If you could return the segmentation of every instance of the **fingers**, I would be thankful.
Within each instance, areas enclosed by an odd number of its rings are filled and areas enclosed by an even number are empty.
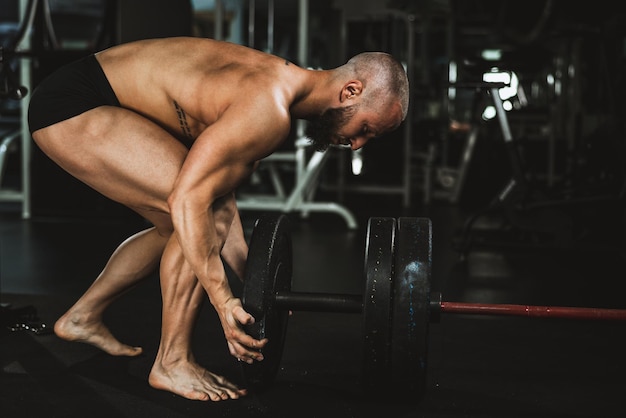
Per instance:
[[[238,299],[227,311],[225,317],[226,319],[224,329],[230,353],[239,360],[251,364],[255,361],[262,361],[264,358],[261,351],[268,341],[267,339],[257,340],[244,331],[243,326],[253,324],[255,321],[254,317],[244,310]]]
[[[263,348],[268,341],[267,339],[260,340],[256,340],[246,334],[250,342],[246,343],[228,341],[228,345],[231,355],[238,359],[238,361],[242,361],[251,364],[255,361],[260,361],[264,360],[264,357],[260,350]]]
[[[249,325],[254,323],[255,321],[254,317],[244,310],[242,306],[237,306],[233,311],[233,315],[237,321],[239,323],[243,325]]]
[[[250,357],[255,357],[253,354],[260,355],[259,351],[265,346],[268,340],[267,339],[257,340],[245,332],[242,327],[243,323],[237,321],[231,329],[230,338],[227,338],[229,342],[234,345],[235,352],[243,356]],[[251,323],[255,322],[253,318]]]

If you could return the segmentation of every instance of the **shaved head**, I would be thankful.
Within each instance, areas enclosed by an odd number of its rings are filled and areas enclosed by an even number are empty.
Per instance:
[[[341,67],[342,71],[348,72],[355,76],[364,83],[366,94],[365,100],[368,105],[384,106],[389,105],[394,101],[398,101],[402,110],[402,120],[404,120],[408,112],[409,102],[409,85],[407,73],[401,63],[389,54],[381,52],[365,52],[352,57],[345,65]]]

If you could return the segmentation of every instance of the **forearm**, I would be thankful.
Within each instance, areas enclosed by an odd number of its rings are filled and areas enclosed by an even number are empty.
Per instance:
[[[233,295],[228,282],[220,254],[226,237],[220,237],[211,208],[203,210],[195,208],[187,201],[184,208],[172,206],[172,217],[176,236],[185,258],[190,265],[198,280],[205,290],[212,304],[217,308],[224,305],[228,300],[232,299]]]

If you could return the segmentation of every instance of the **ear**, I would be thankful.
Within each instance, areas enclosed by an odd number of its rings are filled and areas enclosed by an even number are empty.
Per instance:
[[[353,99],[357,97],[362,93],[363,89],[363,83],[358,80],[351,80],[343,86],[340,96],[340,102],[342,103],[346,100]]]

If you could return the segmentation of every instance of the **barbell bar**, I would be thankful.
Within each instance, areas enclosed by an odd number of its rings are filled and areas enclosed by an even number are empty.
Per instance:
[[[442,313],[451,314],[465,314],[495,316],[509,316],[553,318],[587,320],[626,320],[626,311],[621,309],[551,306],[540,306],[536,305],[488,303],[458,302],[443,301],[441,292],[432,292],[430,301],[431,317]],[[278,291],[273,298],[278,308],[299,311],[349,313],[361,313],[363,309],[362,295],[313,292],[294,292],[290,291],[284,292]]]
[[[246,327],[246,331],[255,338],[268,338],[269,342],[263,350],[265,360],[251,364],[241,363],[243,378],[249,388],[259,391],[268,389],[277,374],[284,344],[289,311],[361,313],[364,345],[363,385],[366,393],[401,392],[422,397],[427,386],[428,325],[438,320],[441,314],[469,314],[499,316],[543,317],[594,320],[626,320],[626,310],[612,309],[456,302],[442,301],[442,294],[430,290],[432,263],[432,227],[430,219],[405,217],[397,218],[373,217],[368,220],[364,266],[365,289],[362,295],[291,291],[292,247],[288,217],[284,214],[264,214],[256,221],[251,237],[242,300],[244,308],[256,318],[255,323]]]
[[[451,314],[471,314],[476,315],[532,317],[591,320],[626,320],[626,311],[621,309],[549,306],[514,304],[498,304],[442,301],[440,292],[432,292],[430,301],[431,317],[442,313]],[[274,302],[277,308],[298,311],[347,313],[362,313],[363,309],[362,295],[313,292],[305,292],[279,291],[274,296]]]

